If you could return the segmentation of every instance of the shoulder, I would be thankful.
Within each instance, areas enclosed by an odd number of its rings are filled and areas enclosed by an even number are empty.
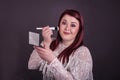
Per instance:
[[[77,49],[75,51],[73,56],[80,59],[87,60],[91,60],[92,59],[90,51],[88,48],[89,47],[87,47],[83,45],[84,46],[81,46]]]
[[[80,46],[77,50],[76,48],[75,52],[85,52],[90,53],[90,52],[87,46],[84,45]]]

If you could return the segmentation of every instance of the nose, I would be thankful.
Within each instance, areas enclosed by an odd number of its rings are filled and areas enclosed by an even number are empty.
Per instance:
[[[70,26],[66,25],[65,30],[70,30]]]

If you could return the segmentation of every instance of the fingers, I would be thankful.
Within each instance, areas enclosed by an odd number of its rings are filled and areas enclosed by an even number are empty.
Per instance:
[[[33,46],[34,48],[35,49],[36,49],[38,53],[44,53],[45,51],[45,49],[37,46]]]
[[[35,50],[39,53],[38,54],[41,58],[49,63],[53,61],[55,58],[56,57],[52,54],[52,50],[39,47],[35,46],[34,45]]]
[[[49,29],[49,26],[47,26],[42,29],[42,34],[45,35],[45,33],[48,37],[49,34],[49,36],[53,34],[52,32],[53,31]]]
[[[53,31],[49,29],[49,26],[47,26],[42,29],[42,33],[44,45],[49,46],[52,41],[51,35],[54,34],[51,32]]]

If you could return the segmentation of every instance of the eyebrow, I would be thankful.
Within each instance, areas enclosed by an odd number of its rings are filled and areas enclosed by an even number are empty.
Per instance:
[[[72,22],[70,23],[74,23],[78,25],[76,22]],[[64,21],[68,21],[65,19],[61,20]]]
[[[78,25],[76,22],[70,22],[76,24]]]

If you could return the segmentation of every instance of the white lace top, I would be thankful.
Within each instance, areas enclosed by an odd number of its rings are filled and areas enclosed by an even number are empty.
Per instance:
[[[69,58],[69,59],[68,63],[63,65],[56,57],[52,62],[48,65],[46,61],[42,60],[36,51],[34,49],[29,59],[28,64],[28,68],[31,69],[38,69],[38,67],[41,72],[42,70],[43,76],[43,80],[93,80],[92,69],[93,66],[92,59],[91,55],[87,47],[83,46],[79,47],[75,52],[73,56],[72,54]],[[62,45],[64,44],[59,44],[58,48],[53,52],[55,55],[57,57],[61,51],[62,51],[68,46]]]

